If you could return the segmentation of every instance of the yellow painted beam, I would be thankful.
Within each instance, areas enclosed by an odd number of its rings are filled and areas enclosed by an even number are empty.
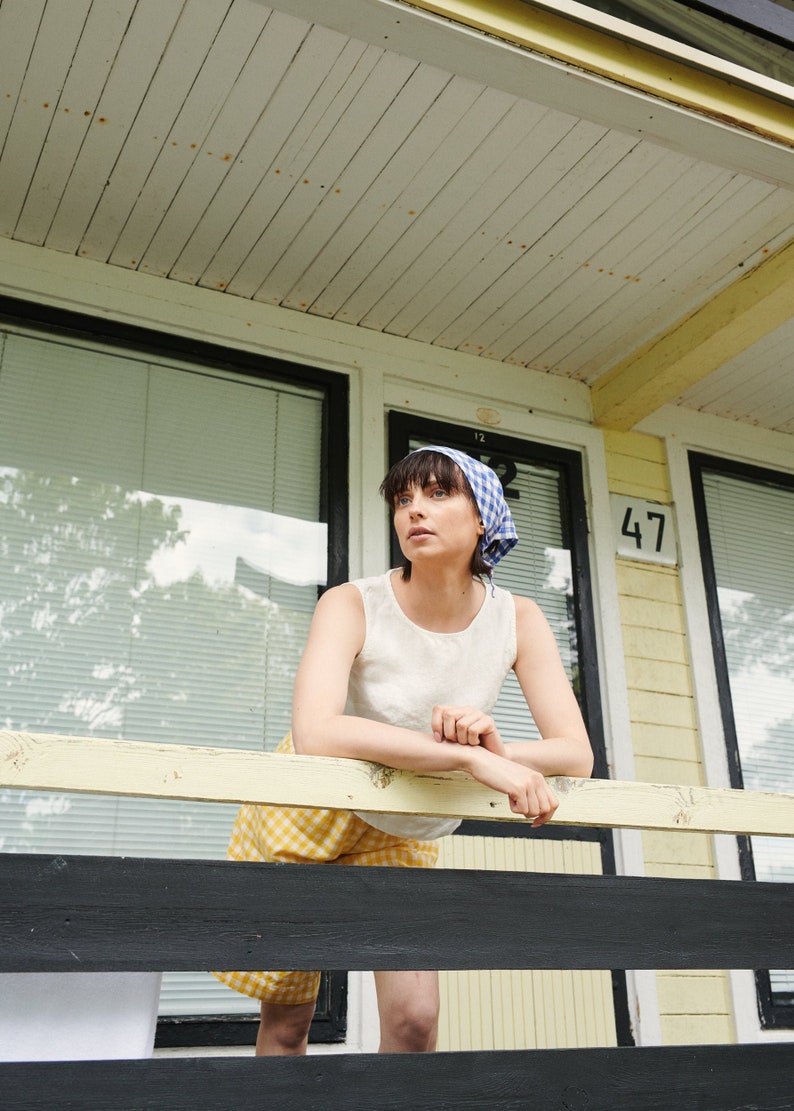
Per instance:
[[[790,241],[730,286],[597,379],[591,390],[594,422],[601,427],[625,431],[699,381],[794,316],[794,241]]]
[[[789,86],[602,13],[574,0],[557,0],[553,5],[543,0],[531,4],[515,0],[412,0],[409,6],[427,11],[629,87],[705,114],[722,123],[744,129],[790,146],[794,146],[794,90]]]
[[[404,813],[523,823],[527,820],[511,812],[507,797],[484,786],[463,772],[415,774],[357,760],[275,754],[242,750],[9,731],[0,731],[0,787],[77,791],[143,797],[349,809],[365,812]],[[736,833],[794,837],[794,794],[646,783],[554,777],[550,779],[561,803],[553,821],[565,825]]]

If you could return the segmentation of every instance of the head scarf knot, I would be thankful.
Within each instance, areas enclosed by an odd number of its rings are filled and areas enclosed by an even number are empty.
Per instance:
[[[416,449],[418,451],[431,451],[445,455],[458,465],[463,472],[472,490],[484,527],[484,533],[480,541],[481,553],[485,562],[492,568],[517,544],[518,538],[513,519],[498,477],[491,468],[460,450],[438,445]]]

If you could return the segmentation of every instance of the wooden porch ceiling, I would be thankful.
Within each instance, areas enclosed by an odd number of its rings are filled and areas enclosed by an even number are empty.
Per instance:
[[[0,235],[261,302],[586,382],[592,389],[595,418],[604,426],[628,428],[666,402],[693,407],[789,433],[794,432],[794,155],[783,90],[772,100],[764,129],[743,118],[717,119],[713,102],[682,108],[642,89],[575,65],[394,0],[68,0],[4,0],[0,6]],[[548,4],[513,4],[531,28]],[[570,50],[581,38],[581,24],[571,22]]]

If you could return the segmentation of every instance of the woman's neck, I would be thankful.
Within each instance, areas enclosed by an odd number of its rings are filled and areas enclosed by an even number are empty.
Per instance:
[[[454,632],[464,630],[476,616],[483,604],[485,589],[481,581],[472,577],[469,571],[462,574],[453,570],[439,574],[437,570],[431,576],[423,574],[413,566],[410,580],[404,581],[400,571],[392,572],[392,586],[399,605],[408,618],[425,629],[440,632]]]

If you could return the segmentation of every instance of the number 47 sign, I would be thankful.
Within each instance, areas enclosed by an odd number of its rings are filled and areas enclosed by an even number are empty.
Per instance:
[[[614,494],[610,498],[617,543],[617,553],[620,557],[674,566],[677,561],[672,507],[658,503]]]

